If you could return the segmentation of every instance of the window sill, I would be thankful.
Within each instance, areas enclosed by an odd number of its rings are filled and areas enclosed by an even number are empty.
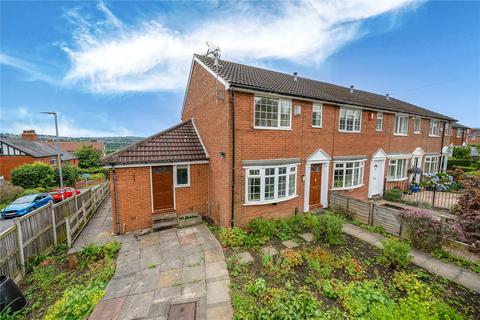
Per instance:
[[[383,132],[383,129],[376,129],[376,132],[380,132],[379,133]]]
[[[408,179],[408,177],[403,177],[405,178],[397,178],[393,179],[387,178],[387,182],[395,182],[404,181]]]
[[[413,132],[413,134],[418,135],[422,134],[420,133],[422,132]]]
[[[364,186],[364,184],[360,184],[360,185],[350,187],[336,188],[335,187],[330,190],[351,190],[359,188]]]
[[[352,133],[357,134],[361,133],[361,129],[360,131],[352,131],[342,130],[338,130],[339,132],[344,133]]]
[[[190,184],[187,184],[183,185],[175,185],[175,188],[186,188],[190,187]]]
[[[429,137],[439,138],[441,136],[437,135],[433,135],[429,134]]]
[[[395,133],[392,135],[396,136],[400,136],[407,137],[408,135],[409,134]]]
[[[268,200],[264,201],[248,202],[244,203],[244,206],[263,205],[267,204],[271,204],[278,203],[290,200],[298,197],[298,194],[297,194],[284,198],[280,199]]]
[[[255,126],[252,128],[260,130],[269,130],[286,131],[290,131],[293,129],[291,128],[287,128],[271,127],[267,127]]]
[[[323,128],[323,126],[318,126],[312,125],[312,128]]]

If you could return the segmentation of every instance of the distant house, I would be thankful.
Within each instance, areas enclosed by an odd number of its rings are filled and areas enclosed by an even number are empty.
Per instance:
[[[467,144],[480,144],[480,129],[478,128],[472,128],[467,131]]]
[[[463,146],[467,144],[467,131],[469,128],[459,123],[453,123],[452,126],[452,132],[451,143],[455,146]]]
[[[38,141],[38,137],[34,130],[24,130],[21,136],[21,139],[15,138],[0,138],[0,175],[9,181],[11,178],[11,170],[23,164],[37,162],[43,162],[49,164],[54,167],[57,166],[57,155],[58,153],[56,147],[46,145]],[[69,164],[73,166],[78,166],[78,158],[69,152],[61,149],[62,164]]]
[[[73,153],[85,146],[90,146],[97,150],[101,152],[101,156],[105,156],[105,145],[102,141],[92,140],[85,140],[81,141],[59,141],[60,147],[64,150]],[[40,142],[51,146],[55,146],[55,141],[51,140],[47,140],[45,141],[40,141]]]

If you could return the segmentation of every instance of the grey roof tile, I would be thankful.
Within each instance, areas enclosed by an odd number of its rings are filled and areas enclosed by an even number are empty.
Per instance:
[[[52,156],[56,156],[58,152],[57,153],[56,147],[49,146],[37,141],[25,140],[13,138],[0,138],[0,142],[1,141],[6,144],[16,148],[29,155],[35,158],[48,157]],[[63,162],[64,161],[75,159],[78,157],[60,148]]]

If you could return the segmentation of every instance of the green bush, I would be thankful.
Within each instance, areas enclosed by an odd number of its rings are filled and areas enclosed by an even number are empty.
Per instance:
[[[472,166],[461,166],[458,165],[454,166],[454,169],[456,169],[460,170],[464,172],[472,172],[476,170],[477,170],[477,168]]]
[[[457,160],[467,160],[471,158],[470,151],[470,147],[454,147],[452,153],[453,158]]]
[[[13,201],[21,195],[24,190],[22,187],[14,185],[7,181],[6,181],[4,185],[0,186],[0,203],[9,203]]]
[[[387,191],[386,191],[384,195],[384,199],[388,201],[398,202],[401,201],[402,196],[402,192],[400,190],[396,189],[392,189]]]
[[[341,243],[342,239],[342,231],[343,221],[341,217],[330,212],[326,212],[328,213],[323,214],[318,217],[317,222],[313,228],[312,232],[316,240],[319,241],[323,240],[330,244],[337,244]]]
[[[382,240],[383,248],[383,257],[388,264],[395,267],[404,267],[409,264],[412,258],[410,255],[410,244],[400,241],[396,239],[386,239]]]
[[[84,146],[76,151],[75,150],[75,154],[78,158],[80,168],[87,168],[98,167],[100,166],[100,162],[101,152],[91,146]]]
[[[79,172],[78,168],[70,165],[62,165],[62,172],[64,185],[69,186],[73,186],[75,185],[75,181],[78,180],[79,176]],[[58,168],[54,169],[55,180],[58,185],[60,185],[60,176]]]
[[[222,245],[230,247],[242,247],[245,243],[245,241],[247,237],[247,233],[242,229],[237,227],[232,227],[234,228],[220,228],[218,231],[218,237]]]
[[[48,164],[40,162],[36,162],[32,164],[25,164],[16,168],[11,171],[12,181],[14,184],[25,188],[47,187],[53,184],[54,180],[54,174],[52,168]]]
[[[344,308],[355,318],[359,318],[371,311],[372,306],[378,305],[381,306],[387,306],[392,304],[392,300],[389,299],[381,282],[374,280],[366,280],[362,282],[351,282],[347,285],[345,287],[340,294],[341,302]]]
[[[449,158],[447,164],[447,169],[452,169],[457,166],[466,166],[466,167],[470,166],[474,164],[474,161],[473,161],[469,159],[463,159],[453,158]]]
[[[255,218],[249,222],[249,226],[251,230],[252,233],[261,236],[265,236],[270,238],[274,236],[275,234],[276,228],[275,221],[273,220],[269,220],[262,218]]]

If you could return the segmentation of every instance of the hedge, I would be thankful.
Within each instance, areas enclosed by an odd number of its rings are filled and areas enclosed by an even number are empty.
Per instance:
[[[447,165],[447,169],[451,170],[455,167],[461,166],[462,167],[467,167],[474,166],[476,161],[474,161],[467,159],[454,159],[452,158],[448,160]]]

